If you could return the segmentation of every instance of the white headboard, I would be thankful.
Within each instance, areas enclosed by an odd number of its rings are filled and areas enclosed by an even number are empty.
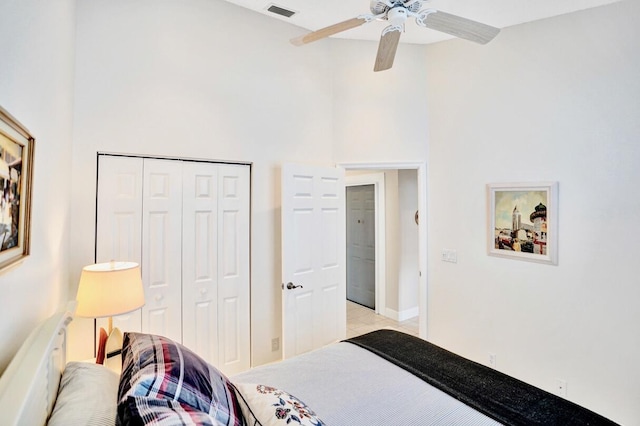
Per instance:
[[[15,425],[36,426],[45,424],[54,404],[62,372],[66,363],[66,328],[72,318],[75,307],[75,302],[71,302],[64,311],[59,312],[43,322],[38,327],[32,331],[0,378],[0,415],[3,425],[11,426]]]

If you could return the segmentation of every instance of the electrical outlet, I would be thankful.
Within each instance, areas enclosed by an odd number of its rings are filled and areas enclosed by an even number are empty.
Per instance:
[[[496,369],[496,354],[494,353],[489,353],[489,365],[491,368]]]
[[[556,379],[556,391],[557,395],[562,397],[565,398],[567,397],[567,381],[562,379]]]
[[[277,338],[273,338],[271,343],[272,348],[272,352],[278,351],[280,347],[280,343],[279,338],[275,337]]]

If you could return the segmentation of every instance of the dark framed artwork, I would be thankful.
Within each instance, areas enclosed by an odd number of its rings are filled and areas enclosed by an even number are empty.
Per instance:
[[[0,272],[6,270],[24,259],[30,253],[30,228],[34,148],[34,139],[24,127],[4,109],[0,106]]]
[[[558,182],[541,182],[539,183],[493,183],[487,185],[488,221],[488,255],[551,264],[557,264],[558,254]]]

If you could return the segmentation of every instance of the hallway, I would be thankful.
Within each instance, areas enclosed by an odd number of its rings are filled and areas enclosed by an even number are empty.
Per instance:
[[[411,335],[418,336],[418,316],[402,322],[395,321],[389,318],[376,314],[373,310],[347,300],[347,338],[358,336],[375,330],[384,328],[397,330]]]

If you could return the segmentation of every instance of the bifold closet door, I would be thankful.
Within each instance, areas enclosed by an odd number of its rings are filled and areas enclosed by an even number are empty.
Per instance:
[[[183,343],[213,365],[218,364],[218,335],[217,294],[218,286],[217,257],[218,251],[217,244],[218,236],[217,223],[218,219],[217,208],[218,189],[217,180],[217,164],[190,162],[183,165],[183,249],[182,253],[183,271]]]
[[[108,262],[112,260],[141,262],[142,244],[142,221],[143,159],[139,158],[106,156],[99,156],[98,173],[96,243],[96,259],[98,263]],[[141,314],[140,309],[130,313],[113,317],[113,326],[125,331],[141,331]],[[107,318],[100,318],[98,322],[98,327],[107,328]]]
[[[248,166],[185,162],[183,170],[183,336],[185,345],[193,349],[201,356],[227,374],[232,374],[246,370],[250,367],[249,255],[249,201],[250,187]]]
[[[249,166],[233,165],[220,165],[218,175],[218,283],[219,358],[218,364],[223,372],[230,375],[250,369],[250,267],[249,263],[250,201],[250,170]]]
[[[145,304],[143,308],[127,315],[114,318],[114,325],[125,331],[138,331],[166,336],[187,346],[228,375],[250,369],[250,275],[249,263],[250,195],[250,166],[242,165],[101,155],[99,159],[97,240],[98,261],[121,260],[140,262],[145,293]]]
[[[142,309],[142,328],[143,332],[165,336],[178,342],[182,342],[182,282],[182,167],[182,161],[144,159],[143,184],[142,245],[142,279],[145,286],[145,305]]]

